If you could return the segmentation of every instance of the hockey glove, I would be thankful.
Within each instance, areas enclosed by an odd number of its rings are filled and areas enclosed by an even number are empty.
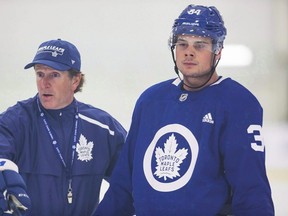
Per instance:
[[[26,185],[23,179],[20,174],[13,170],[2,170],[4,171],[0,171],[0,216],[5,215],[25,215],[26,210],[31,206],[31,202],[29,197],[26,192]]]

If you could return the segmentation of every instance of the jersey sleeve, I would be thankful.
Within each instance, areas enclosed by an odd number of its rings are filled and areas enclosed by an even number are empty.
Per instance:
[[[222,151],[224,160],[223,163],[226,176],[232,191],[232,212],[236,215],[261,215],[266,216],[274,215],[274,209],[271,197],[271,191],[268,179],[266,174],[265,161],[265,147],[262,135],[262,125],[263,111],[261,106],[256,99],[251,97],[245,101],[238,98],[238,102],[230,101],[233,107],[229,107],[225,112],[226,123],[224,127],[221,141],[222,145]]]
[[[113,136],[109,136],[109,144],[111,153],[111,157],[109,165],[105,174],[105,180],[110,181],[110,177],[115,166],[118,158],[120,154],[122,148],[125,141],[127,132],[126,131],[118,121],[113,118],[112,117],[112,122],[110,125],[110,126],[114,132],[114,134]]]
[[[132,216],[135,212],[133,204],[132,189],[132,177],[133,161],[135,145],[135,138],[137,137],[138,119],[137,120],[138,114],[137,108],[135,108],[133,114],[132,121],[128,135],[125,143],[110,180],[110,185],[108,189],[98,207],[92,216]]]
[[[15,110],[13,109],[15,108],[9,108],[9,109],[0,115],[0,149],[1,149],[0,153],[0,157],[12,160],[14,160],[16,144],[17,140],[21,139],[21,131],[20,129],[21,125],[19,121],[19,116]]]

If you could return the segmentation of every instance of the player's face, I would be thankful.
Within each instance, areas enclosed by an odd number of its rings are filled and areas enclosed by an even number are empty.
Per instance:
[[[58,109],[63,108],[69,105],[73,100],[74,95],[74,91],[78,85],[80,80],[79,76],[75,76],[71,78],[68,71],[59,71],[47,66],[40,64],[36,64],[34,68],[35,69],[37,86],[39,95],[40,101],[44,108],[49,109]]]
[[[191,86],[199,86],[209,77],[211,68],[213,64],[214,53],[212,51],[212,40],[209,38],[202,37],[190,35],[182,35],[184,36],[179,36],[175,45],[176,63],[179,70],[183,75],[183,79],[185,83]]]

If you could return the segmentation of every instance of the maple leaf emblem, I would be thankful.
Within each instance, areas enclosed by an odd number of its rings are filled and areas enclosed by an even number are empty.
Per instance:
[[[93,159],[92,154],[92,150],[94,145],[92,141],[88,142],[87,143],[87,139],[81,134],[79,139],[79,143],[77,143],[76,148],[76,152],[78,153],[78,157],[77,159],[82,161],[86,161],[86,162],[92,159]]]
[[[157,164],[156,171],[153,173],[160,178],[162,178],[163,177],[166,182],[167,178],[173,179],[175,177],[180,176],[179,172],[178,172],[180,169],[180,165],[186,157],[188,153],[187,149],[183,148],[177,151],[177,145],[178,147],[177,141],[173,133],[172,134],[164,144],[164,152],[161,147],[157,147],[155,151],[155,155]]]
[[[57,57],[58,53],[55,51],[51,53],[53,57]]]

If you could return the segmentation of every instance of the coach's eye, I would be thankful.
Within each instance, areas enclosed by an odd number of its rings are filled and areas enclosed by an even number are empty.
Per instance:
[[[44,78],[45,76],[46,75],[42,72],[37,72],[36,75],[38,78]]]
[[[60,77],[60,73],[52,72],[54,73],[52,73],[49,75],[51,78],[55,78]]]

